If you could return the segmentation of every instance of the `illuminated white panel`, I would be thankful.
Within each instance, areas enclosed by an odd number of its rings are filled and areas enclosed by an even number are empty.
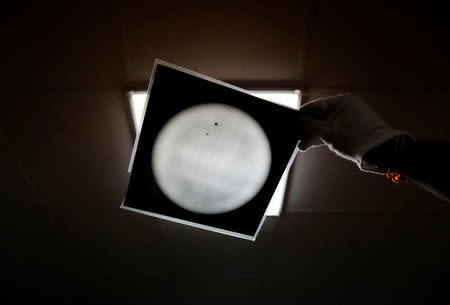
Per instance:
[[[142,120],[146,99],[147,94],[144,90],[144,92],[131,92],[129,93],[131,110],[136,133],[140,131]]]
[[[301,94],[300,90],[293,90],[273,91],[258,90],[254,90],[249,92],[256,97],[282,104],[292,108],[299,109],[300,105]]]
[[[300,107],[301,97],[301,90],[284,90],[280,91],[256,90],[251,90],[250,93],[257,97],[293,108],[297,109]],[[129,93],[131,110],[136,133],[139,133],[141,127],[147,95],[147,91],[131,91]],[[266,216],[278,216],[280,215],[284,198],[287,181],[288,172],[286,171],[283,175],[276,189],[266,212]]]

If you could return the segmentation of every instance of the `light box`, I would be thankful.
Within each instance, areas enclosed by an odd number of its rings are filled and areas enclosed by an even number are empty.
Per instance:
[[[265,212],[283,173],[287,173],[297,151],[297,136],[292,132],[297,112],[295,107],[288,107],[253,96],[250,92],[189,70],[157,60],[152,73],[141,128],[138,133],[130,164],[131,173],[128,188],[122,208],[176,222],[243,238],[254,240],[265,218]]]

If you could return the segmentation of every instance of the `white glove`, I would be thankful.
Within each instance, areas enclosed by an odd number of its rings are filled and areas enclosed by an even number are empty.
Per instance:
[[[312,101],[300,107],[298,120],[299,126],[300,141],[299,148],[303,151],[311,147],[327,144],[326,145],[334,152],[344,158],[355,162],[362,171],[377,172],[377,170],[361,160],[366,152],[404,132],[392,128],[388,125],[361,99],[349,94],[342,94],[336,96],[328,97]]]

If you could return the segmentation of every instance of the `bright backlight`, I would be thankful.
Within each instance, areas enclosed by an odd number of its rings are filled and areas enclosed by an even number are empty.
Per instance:
[[[258,90],[250,90],[249,92],[254,96],[292,108],[297,109],[300,107],[301,98],[301,94],[300,90],[280,90],[276,91]],[[131,91],[129,94],[130,105],[136,134],[139,134],[141,127],[147,96],[147,91]],[[276,189],[266,212],[266,216],[278,216],[280,215],[285,193],[288,172],[285,171]]]

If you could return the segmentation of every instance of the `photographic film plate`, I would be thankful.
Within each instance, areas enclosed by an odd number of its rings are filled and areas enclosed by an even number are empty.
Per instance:
[[[265,212],[282,175],[289,167],[296,153],[297,137],[290,131],[295,122],[296,110],[255,97],[244,90],[201,74],[161,61],[156,59],[149,86],[141,131],[137,137],[130,164],[131,173],[127,192],[121,208],[168,220],[254,241],[265,217]]]

